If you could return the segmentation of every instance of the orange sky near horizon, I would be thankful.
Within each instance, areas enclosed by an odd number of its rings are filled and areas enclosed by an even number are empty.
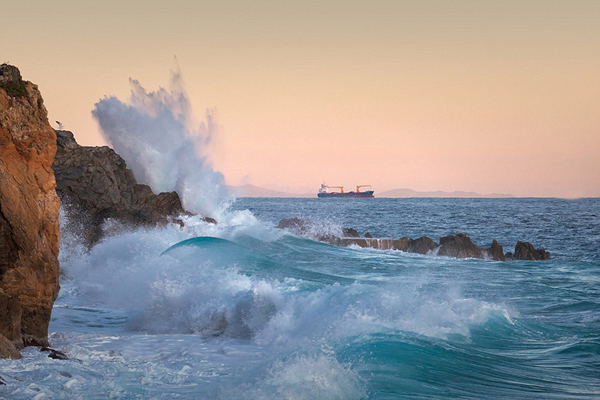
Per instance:
[[[208,108],[215,109],[219,131],[210,153],[216,169],[223,172],[229,185],[249,184],[296,193],[315,192],[322,182],[349,187],[370,183],[377,192],[398,188],[489,193],[509,193],[517,196],[600,197],[600,1],[382,1],[224,2],[184,1],[22,1],[2,5],[3,29],[0,38],[0,61],[19,66],[24,78],[39,84],[51,121],[60,120],[85,146],[106,144],[90,112],[104,95],[117,95],[122,101],[129,97],[128,77],[138,79],[149,91],[168,86],[169,72],[176,54],[198,118]]]

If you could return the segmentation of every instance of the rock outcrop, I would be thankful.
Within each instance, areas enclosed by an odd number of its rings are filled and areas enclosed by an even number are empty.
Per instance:
[[[425,236],[415,239],[404,237],[400,239],[374,238],[368,232],[363,239],[354,228],[341,228],[340,232],[342,237],[331,232],[314,234],[314,223],[308,220],[302,220],[298,218],[281,219],[277,228],[289,230],[297,234],[338,246],[346,246],[355,245],[366,248],[371,248],[383,250],[398,250],[406,252],[426,255],[430,254],[458,258],[472,258],[489,259],[497,261],[504,261],[508,259],[525,260],[548,260],[551,254],[543,249],[536,250],[529,242],[518,242],[515,248],[515,253],[504,253],[503,248],[495,239],[489,248],[481,248],[474,244],[467,234],[450,235],[440,238],[439,244],[430,238]]]
[[[183,208],[177,192],[166,192],[155,195],[149,186],[137,183],[132,171],[128,169],[124,160],[112,149],[106,146],[98,147],[81,146],[76,142],[72,132],[60,130],[56,131],[57,153],[52,167],[56,176],[58,194],[68,215],[69,229],[78,232],[89,248],[109,233],[104,221],[112,220],[126,226],[152,226],[173,222],[181,224],[177,217],[188,213]]]
[[[29,345],[47,345],[47,332],[53,303],[59,291],[59,200],[55,191],[55,178],[51,166],[56,150],[56,138],[47,118],[47,113],[37,86],[22,79],[18,68],[3,63],[0,67],[0,334],[3,350],[9,343],[18,348]],[[5,352],[0,351],[2,356],[13,357],[17,354],[11,351]]]
[[[531,243],[527,242],[523,242],[519,241],[516,245],[514,255],[511,257],[517,260],[548,260],[550,256],[549,252],[548,252],[543,249],[535,249]]]
[[[483,250],[487,253],[487,257],[497,261],[506,261],[506,257],[503,251],[503,247],[494,239],[491,244],[490,248]]]
[[[440,238],[440,246],[437,254],[441,256],[445,256],[459,258],[484,258],[484,253],[482,249],[477,246],[471,241],[470,237],[464,234],[458,234],[456,235],[451,235]]]

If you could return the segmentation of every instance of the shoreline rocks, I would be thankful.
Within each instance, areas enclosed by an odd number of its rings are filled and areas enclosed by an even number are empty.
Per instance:
[[[68,229],[79,233],[86,245],[90,248],[105,236],[111,234],[111,228],[104,222],[115,221],[126,227],[155,226],[170,223],[184,224],[178,217],[185,215],[193,215],[184,210],[177,192],[166,192],[154,194],[148,185],[139,184],[123,159],[112,149],[106,146],[96,147],[79,145],[70,131],[56,130],[57,153],[52,166],[56,176],[57,186],[57,193],[61,200],[68,219]],[[216,223],[214,219],[204,218],[208,223]]]
[[[515,252],[504,254],[502,246],[494,239],[489,248],[481,248],[474,244],[468,235],[461,233],[440,238],[439,244],[432,239],[426,236],[415,239],[404,237],[399,239],[379,238],[373,238],[371,234],[365,234],[365,238],[360,238],[358,232],[351,228],[341,228],[341,237],[331,233],[314,233],[315,224],[308,220],[302,220],[298,218],[281,219],[277,228],[286,229],[294,233],[316,240],[343,247],[353,245],[365,248],[371,248],[383,250],[398,250],[411,253],[459,258],[471,258],[488,259],[496,261],[519,260],[546,260],[550,259],[550,253],[543,249],[536,249],[528,242],[518,242],[515,247]]]
[[[52,307],[59,290],[59,267],[58,256],[60,236],[59,231],[59,199],[55,191],[55,178],[51,166],[56,150],[56,142],[54,132],[49,124],[42,97],[37,86],[22,79],[19,70],[14,66],[2,64],[0,68],[0,338],[1,344],[0,357],[17,357],[18,349],[31,345],[43,346],[48,344],[47,337]],[[12,344],[17,353],[7,344]]]

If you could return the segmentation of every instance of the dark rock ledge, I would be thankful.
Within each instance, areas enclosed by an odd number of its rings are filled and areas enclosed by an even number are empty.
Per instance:
[[[56,177],[56,190],[68,219],[68,231],[77,232],[89,248],[112,232],[105,222],[111,220],[125,227],[156,226],[171,223],[184,224],[178,217],[192,214],[184,210],[177,192],[165,192],[155,195],[148,185],[139,184],[123,159],[112,149],[106,146],[97,147],[80,145],[75,141],[72,131],[56,130],[57,150],[52,168]],[[213,218],[204,218],[206,222],[217,223]]]
[[[460,258],[470,258],[489,259],[498,261],[515,260],[546,260],[550,259],[550,253],[542,249],[536,249],[529,243],[520,241],[516,244],[514,253],[509,252],[505,254],[502,246],[494,239],[489,248],[481,248],[474,244],[466,234],[461,233],[440,238],[439,243],[430,238],[425,236],[415,239],[404,237],[397,239],[381,238],[383,239],[372,238],[370,234],[366,234],[362,239],[356,230],[351,228],[342,228],[338,235],[331,233],[319,233],[312,221],[291,218],[281,220],[276,228],[286,229],[294,233],[337,246],[357,245],[361,247],[385,250],[398,250],[411,253],[424,254]]]

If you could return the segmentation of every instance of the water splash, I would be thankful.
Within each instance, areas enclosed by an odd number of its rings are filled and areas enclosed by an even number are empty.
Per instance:
[[[230,196],[224,184],[224,176],[219,172],[214,170],[207,157],[206,150],[217,130],[213,110],[206,110],[203,122],[198,123],[194,116],[191,104],[184,88],[182,76],[178,66],[171,72],[170,89],[161,88],[155,91],[148,91],[136,80],[130,78],[131,96],[125,103],[114,96],[102,98],[91,113],[98,122],[104,137],[125,160],[140,183],[148,184],[155,192],[176,191],[181,198],[184,208],[190,211],[207,215],[217,215],[228,206]]]

